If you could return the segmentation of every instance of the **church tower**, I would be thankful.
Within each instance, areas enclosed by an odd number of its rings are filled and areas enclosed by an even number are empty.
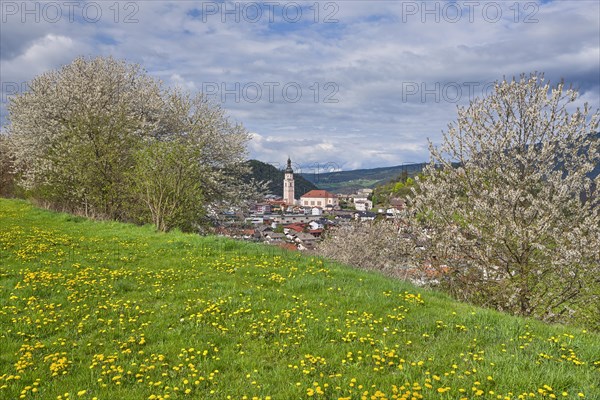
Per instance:
[[[293,171],[290,158],[288,157],[287,163],[287,167],[285,171],[283,186],[283,199],[287,205],[294,205],[295,201],[294,180]]]

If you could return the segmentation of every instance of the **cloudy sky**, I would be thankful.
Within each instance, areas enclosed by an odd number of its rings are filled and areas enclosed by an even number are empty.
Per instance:
[[[283,164],[289,154],[298,166],[325,165],[346,170],[428,161],[427,138],[437,143],[448,123],[455,118],[457,105],[467,104],[470,98],[484,95],[494,80],[540,70],[553,82],[563,79],[580,89],[582,103],[586,101],[595,109],[600,106],[600,4],[597,0],[559,1],[308,1],[233,2],[193,1],[55,1],[39,2],[2,0],[1,7],[0,44],[0,80],[2,84],[1,124],[7,124],[5,104],[9,95],[26,89],[26,82],[42,72],[60,67],[78,56],[110,55],[143,65],[146,70],[169,85],[177,85],[192,91],[202,91],[226,109],[231,118],[244,124],[254,137],[249,144],[249,157],[276,164]]]

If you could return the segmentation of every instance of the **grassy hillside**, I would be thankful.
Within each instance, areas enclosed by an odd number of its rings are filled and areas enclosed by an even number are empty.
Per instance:
[[[420,163],[418,164],[409,164],[398,166],[367,169],[363,169],[348,171],[343,171],[315,174],[306,173],[302,175],[309,181],[319,186],[319,188],[338,193],[351,193],[361,188],[372,188],[386,183],[396,178],[406,172],[409,176],[413,176],[422,171],[426,164]]]
[[[35,209],[26,202],[0,200],[0,398],[5,399],[295,399],[306,398],[333,399],[435,399],[600,398],[600,336],[580,329],[546,325],[452,302],[447,297],[380,276],[261,245],[176,233],[156,234],[150,228],[114,223],[101,223]]]

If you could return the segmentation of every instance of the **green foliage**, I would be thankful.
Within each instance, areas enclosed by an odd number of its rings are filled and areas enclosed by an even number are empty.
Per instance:
[[[6,135],[0,133],[0,197],[11,197],[15,193],[14,182],[15,179],[13,169],[13,159]]]
[[[185,230],[193,230],[194,224],[200,221],[205,213],[202,188],[203,172],[198,160],[197,150],[178,141],[170,142],[153,142],[145,145],[135,155],[136,161],[132,176],[136,194],[146,204],[152,220],[157,230],[167,231],[174,227],[179,227]]]
[[[0,300],[0,399],[18,399],[24,392],[27,398],[135,399],[182,398],[202,399],[253,398],[271,399],[393,397],[440,399],[480,398],[549,399],[551,394],[567,400],[600,398],[599,374],[600,336],[574,327],[553,326],[451,301],[447,296],[399,281],[316,258],[267,246],[177,232],[157,233],[150,227],[140,227],[112,222],[73,221],[70,215],[39,210],[22,201],[0,200]]]
[[[386,207],[389,206],[392,199],[396,198],[407,199],[412,193],[413,189],[417,188],[416,182],[414,178],[409,176],[408,172],[405,171],[388,183],[375,187],[373,194],[374,201],[374,205]],[[425,179],[425,177],[422,173],[418,173],[416,177],[421,180]]]
[[[49,200],[72,209],[78,204],[95,208],[95,212],[103,216],[116,219],[124,217],[123,212],[130,199],[130,193],[123,189],[127,187],[127,169],[134,164],[131,149],[137,147],[139,140],[133,133],[137,125],[128,122],[120,109],[116,114],[104,115],[101,111],[90,109],[87,114],[74,116],[63,130],[59,140],[55,140],[48,148],[44,159],[54,166],[45,173],[44,192]],[[109,123],[109,119],[115,119],[114,123]]]

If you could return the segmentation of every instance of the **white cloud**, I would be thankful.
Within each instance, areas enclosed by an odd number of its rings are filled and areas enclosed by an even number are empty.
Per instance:
[[[34,41],[25,49],[23,53],[12,59],[0,61],[2,72],[2,81],[17,82],[22,82],[30,79],[34,76],[53,68],[55,68],[66,62],[70,62],[80,46],[72,38],[62,35],[48,34]]]
[[[176,87],[187,90],[193,92],[198,91],[198,88],[196,86],[195,82],[186,80],[182,76],[177,73],[175,73],[170,76],[169,82],[171,87]]]
[[[468,101],[466,84],[476,82],[482,87],[487,82],[534,71],[544,71],[553,82],[563,78],[579,87],[592,108],[599,107],[600,5],[597,1],[559,1],[536,3],[534,8],[524,9],[526,2],[520,2],[518,18],[514,15],[514,2],[502,3],[502,19],[493,24],[482,15],[482,6],[474,11],[472,23],[462,1],[463,16],[454,24],[442,15],[438,23],[434,15],[410,14],[406,5],[413,3],[423,7],[425,2],[364,1],[336,2],[337,11],[321,2],[317,23],[312,22],[314,1],[305,2],[305,19],[297,23],[288,23],[276,14],[277,24],[269,24],[266,14],[256,24],[246,21],[223,23],[219,14],[202,19],[198,13],[203,3],[185,2],[137,2],[136,23],[123,23],[124,9],[116,23],[110,9],[102,9],[105,17],[96,24],[62,21],[56,24],[20,24],[12,20],[2,28],[3,54],[1,58],[2,82],[28,80],[42,71],[57,67],[78,55],[110,55],[141,63],[150,72],[169,84],[200,91],[208,84],[224,85],[225,90],[258,83],[263,95],[254,103],[246,97],[253,92],[214,96],[233,117],[255,133],[249,149],[251,155],[265,161],[285,160],[289,154],[299,163],[335,162],[347,168],[370,167],[428,160],[427,137],[436,142],[442,137],[440,133],[455,116],[455,107]],[[280,89],[290,82],[302,87],[302,98],[297,102],[287,101]],[[464,94],[455,102],[440,92],[449,85],[460,85]],[[325,103],[326,96],[333,94],[323,86],[329,82],[334,83],[336,103]],[[339,22],[327,24],[322,20],[333,11]],[[279,84],[271,100],[265,83]],[[417,83],[419,92],[409,95],[408,89]],[[435,95],[422,90],[436,90],[436,83],[440,88]],[[538,23],[524,23],[528,15]],[[452,7],[441,1],[438,7]]]

